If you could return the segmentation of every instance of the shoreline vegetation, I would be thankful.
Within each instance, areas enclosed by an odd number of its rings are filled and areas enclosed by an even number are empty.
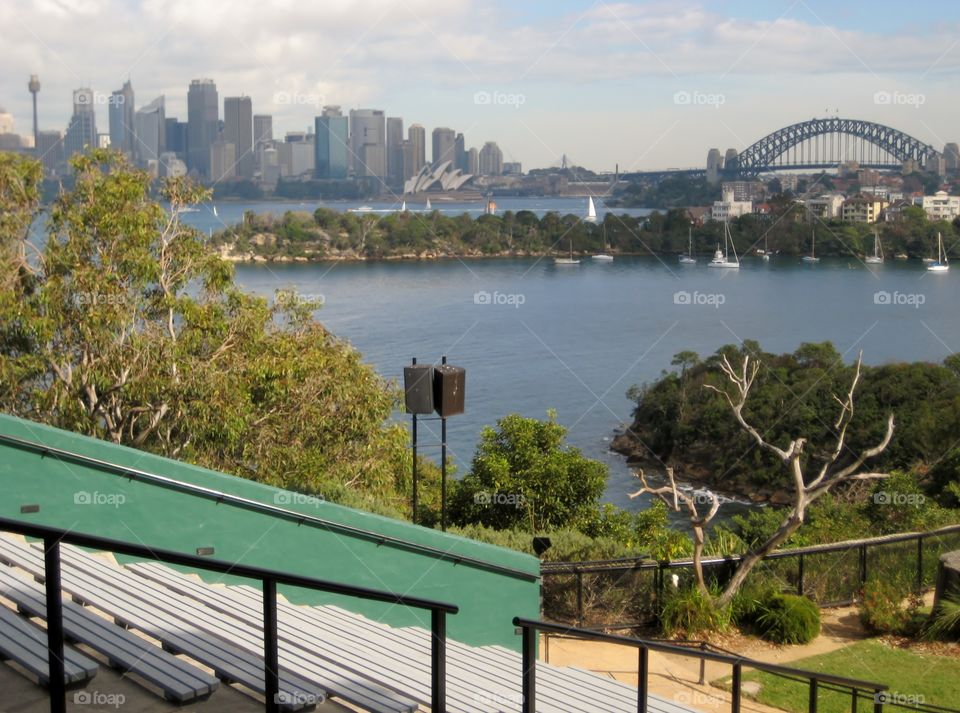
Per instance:
[[[608,213],[602,221],[590,222],[577,215],[549,212],[540,217],[528,210],[475,217],[468,214],[446,215],[441,213],[399,212],[388,213],[340,212],[323,206],[312,212],[288,210],[281,214],[245,212],[241,222],[212,234],[208,241],[222,259],[233,262],[303,262],[547,257],[571,251],[582,258],[602,252],[623,256],[675,256],[687,252],[691,223],[687,211],[675,208],[641,217]],[[798,257],[810,253],[811,231],[816,230],[817,255],[858,260],[873,251],[874,235],[878,234],[886,256],[904,255],[914,259],[931,257],[939,232],[945,245],[953,247],[953,258],[959,257],[960,222],[930,222],[920,207],[905,208],[899,221],[873,224],[807,221],[801,207],[787,197],[772,203],[771,214],[747,215],[730,221],[731,232],[738,254],[745,258],[764,248],[775,254]],[[709,221],[693,229],[694,254],[707,258],[723,240],[723,223]]]

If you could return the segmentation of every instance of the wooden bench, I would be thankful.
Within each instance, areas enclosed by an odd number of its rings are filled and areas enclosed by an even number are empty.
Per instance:
[[[180,705],[207,697],[220,686],[217,679],[158,647],[72,602],[65,602],[63,608],[63,621],[65,636],[72,641],[82,643],[107,658],[110,666],[122,672],[135,674],[160,689],[165,699]],[[15,603],[21,612],[43,619],[47,617],[44,591],[32,581],[28,581],[0,568],[0,594]]]
[[[61,567],[62,589],[80,603],[90,604],[114,619],[120,625],[136,629],[161,642],[163,649],[171,653],[183,654],[213,670],[217,678],[228,683],[238,683],[260,694],[265,694],[263,659],[245,649],[233,645],[199,628],[189,619],[173,617],[148,605],[141,600],[104,586],[64,560]],[[312,708],[326,697],[326,691],[314,682],[281,666],[280,677],[280,697],[283,710],[294,711]],[[18,543],[0,534],[0,561],[23,569],[39,581],[43,581],[44,571],[42,553],[39,549]]]
[[[0,659],[14,661],[36,677],[40,684],[45,687],[49,684],[49,675],[47,637],[47,632],[5,606],[0,605]],[[69,687],[84,685],[98,673],[98,664],[88,657],[65,645],[64,650],[65,683]]]

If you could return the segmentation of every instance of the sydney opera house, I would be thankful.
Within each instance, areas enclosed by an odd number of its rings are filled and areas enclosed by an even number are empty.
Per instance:
[[[404,182],[404,195],[412,195],[424,193],[437,194],[450,193],[460,191],[474,178],[474,174],[464,174],[461,169],[453,167],[453,161],[447,160],[434,165],[426,165],[416,174]]]

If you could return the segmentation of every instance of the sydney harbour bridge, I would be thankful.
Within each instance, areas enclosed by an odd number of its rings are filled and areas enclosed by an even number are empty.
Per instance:
[[[726,158],[713,166],[722,177],[750,177],[774,171],[827,170],[848,162],[856,162],[860,167],[880,169],[898,170],[911,161],[919,170],[930,166],[943,155],[937,149],[899,130],[870,121],[832,117],[816,118],[779,129],[765,136],[737,154],[735,158],[728,151]],[[708,169],[688,169],[627,173],[622,178],[651,178],[670,175],[698,175],[708,173]]]

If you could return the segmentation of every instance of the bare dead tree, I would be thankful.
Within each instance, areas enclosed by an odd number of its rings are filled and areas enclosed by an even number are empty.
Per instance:
[[[650,494],[658,497],[671,509],[678,512],[685,506],[689,514],[690,524],[693,534],[694,545],[693,558],[696,581],[698,587],[705,596],[710,595],[704,579],[702,564],[702,557],[705,540],[705,528],[718,512],[720,505],[718,497],[713,493],[709,494],[710,507],[706,515],[700,515],[698,507],[698,499],[680,491],[675,483],[673,467],[666,469],[670,484],[656,488],[649,485],[643,470],[639,470],[636,475],[640,480],[642,485],[641,489],[628,495],[632,499],[644,494]]]
[[[807,510],[813,502],[840,484],[884,478],[889,474],[861,470],[865,462],[883,452],[891,441],[894,430],[894,414],[889,415],[884,437],[878,444],[859,453],[847,465],[839,466],[838,461],[844,452],[848,428],[854,416],[854,394],[861,376],[862,351],[858,356],[851,385],[845,397],[833,396],[841,408],[834,424],[835,442],[818,471],[807,474],[812,464],[801,461],[807,441],[803,436],[792,439],[785,450],[767,441],[756,427],[746,420],[743,411],[761,364],[745,355],[740,370],[735,369],[724,354],[720,367],[733,389],[722,389],[709,384],[704,386],[725,398],[740,426],[760,447],[775,456],[783,465],[791,478],[793,499],[791,508],[775,532],[763,543],[742,556],[732,577],[715,603],[719,606],[727,605],[756,565],[786,540],[803,524]],[[710,595],[704,583],[701,558],[704,536],[704,527],[716,514],[719,504],[715,497],[708,516],[702,518],[697,514],[696,503],[688,496],[678,491],[672,469],[667,469],[671,485],[651,489],[642,473],[638,474],[644,487],[629,497],[645,493],[656,495],[677,512],[684,503],[691,516],[694,544],[694,566],[698,586],[704,594]]]

